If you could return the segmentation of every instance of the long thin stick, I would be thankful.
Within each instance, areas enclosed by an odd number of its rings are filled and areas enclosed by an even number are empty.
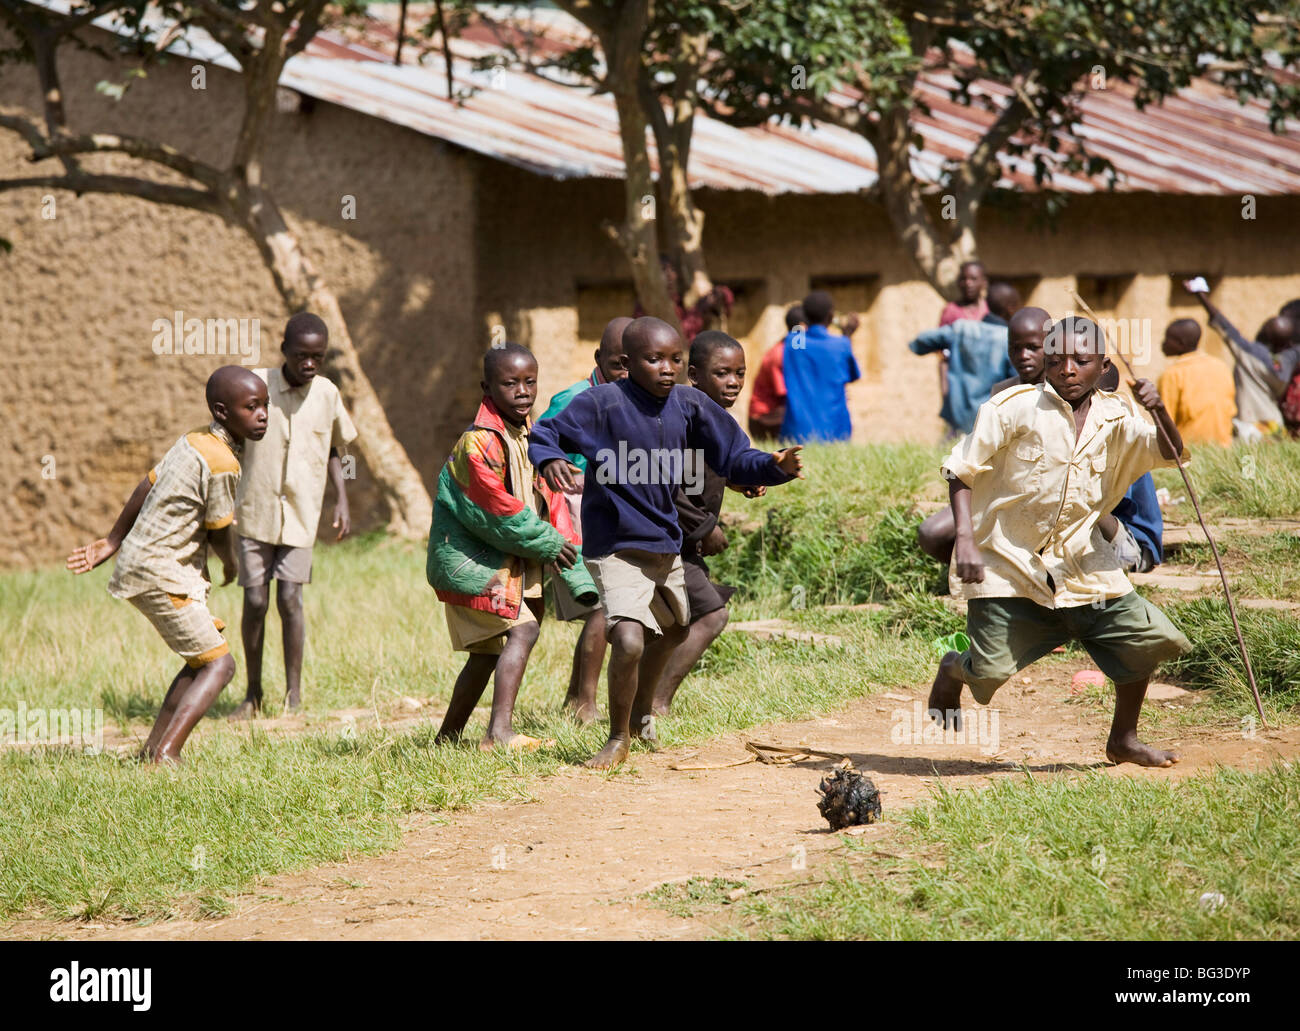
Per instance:
[[[1229,612],[1251,691],[1260,719],[1262,728],[1267,728],[1261,697],[1257,686],[1236,612],[1235,603],[1216,543],[1204,518],[1197,495],[1185,468],[1180,460],[1178,467],[1199,522],[1209,544],[1222,582]],[[1077,303],[1093,321],[1100,325],[1097,315],[1075,290],[1071,289],[1071,293]],[[1160,420],[1153,419],[1170,453],[1175,451],[1173,444]],[[1130,387],[1138,377],[1125,355],[1117,349],[1118,354],[1130,377]]]

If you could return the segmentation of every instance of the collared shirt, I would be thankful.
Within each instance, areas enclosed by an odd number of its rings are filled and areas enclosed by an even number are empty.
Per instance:
[[[534,485],[536,471],[530,461],[528,454],[530,423],[526,421],[517,426],[503,419],[504,432],[511,493],[527,507],[542,516]],[[525,558],[524,563],[524,597],[541,597],[543,572],[541,563],[534,559]]]
[[[325,489],[330,449],[340,447],[356,439],[357,432],[334,384],[320,374],[297,388],[290,385],[279,368],[254,370],[268,385],[268,428],[262,440],[246,442],[236,516],[239,534],[266,543],[296,547],[311,547],[315,543]]]
[[[1133,591],[1112,549],[1096,526],[1099,516],[1114,509],[1134,481],[1154,468],[1178,464],[1160,455],[1158,428],[1120,395],[1095,390],[1083,429],[1076,441],[1074,410],[1048,383],[1016,387],[1003,392],[981,407],[973,431],[958,442],[942,466],[945,477],[955,477],[971,488],[972,535],[985,567],[983,583],[965,584],[957,577],[955,559],[950,571],[950,590],[955,597],[1023,597],[1050,609],[1098,603]]]
[[[1227,365],[1217,358],[1198,350],[1176,357],[1160,376],[1158,388],[1166,407],[1183,437],[1188,443],[1215,442],[1228,447],[1232,441],[1232,420],[1236,414],[1235,387],[1232,374]]]
[[[207,577],[207,532],[229,525],[233,519],[236,490],[240,478],[239,445],[225,428],[214,421],[207,428],[194,430],[180,438],[148,475],[152,485],[134,524],[121,545],[107,590],[116,597],[128,599],[153,589],[201,601],[206,599],[209,584]]]
[[[782,353],[782,369],[786,391],[786,407],[780,435],[783,440],[802,442],[812,440],[831,441],[848,440],[852,435],[852,426],[845,393],[846,385],[859,379],[861,374],[848,337],[831,333],[826,325],[815,325],[797,329],[786,336]]]
[[[941,350],[947,351],[949,360],[948,391],[943,400],[940,415],[950,425],[965,433],[973,428],[978,407],[990,398],[994,384],[1017,373],[1008,356],[1008,330],[1005,322],[998,323],[961,319],[946,326],[921,332],[908,346],[918,356]]]

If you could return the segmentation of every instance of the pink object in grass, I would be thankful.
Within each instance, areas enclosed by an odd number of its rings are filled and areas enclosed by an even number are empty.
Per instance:
[[[1090,686],[1102,686],[1105,682],[1105,676],[1098,670],[1082,670],[1073,675],[1072,681],[1071,694],[1080,694]]]

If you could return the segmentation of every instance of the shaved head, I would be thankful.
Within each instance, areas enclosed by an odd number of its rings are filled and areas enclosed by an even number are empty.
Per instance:
[[[624,349],[623,337],[627,328],[635,320],[625,316],[619,316],[609,321],[601,335],[599,346],[599,353],[605,355],[622,353]]]
[[[1019,293],[1014,286],[1008,283],[999,281],[990,285],[987,294],[987,301],[990,311],[1004,319],[1009,320],[1021,307],[1022,302]]]
[[[1171,322],[1165,332],[1161,347],[1162,352],[1167,356],[1173,357],[1187,354],[1197,349],[1201,334],[1201,329],[1198,323],[1193,319],[1183,318]]]
[[[1051,317],[1044,309],[1037,307],[1024,307],[1016,311],[1009,319],[1009,330],[1014,333],[1046,333],[1051,325]]]
[[[680,344],[679,334],[671,325],[655,317],[645,316],[631,321],[624,331],[622,337],[624,350],[629,359],[641,354],[653,347],[666,347]]]
[[[216,370],[208,379],[205,391],[205,398],[210,410],[218,401],[232,408],[236,404],[241,395],[266,389],[265,383],[248,368],[238,365],[226,365]]]
[[[1261,328],[1258,339],[1275,352],[1287,348],[1297,336],[1297,320],[1283,315],[1279,315],[1267,320]]]
[[[1065,353],[1105,355],[1107,351],[1107,341],[1103,330],[1091,319],[1080,316],[1070,315],[1053,324],[1048,333],[1045,349],[1048,355]]]

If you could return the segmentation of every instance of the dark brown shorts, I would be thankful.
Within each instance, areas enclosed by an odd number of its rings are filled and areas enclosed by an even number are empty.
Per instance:
[[[710,579],[708,569],[704,561],[697,556],[683,556],[686,589],[690,610],[690,619],[692,623],[697,621],[704,616],[725,606],[737,588],[715,582]]]

